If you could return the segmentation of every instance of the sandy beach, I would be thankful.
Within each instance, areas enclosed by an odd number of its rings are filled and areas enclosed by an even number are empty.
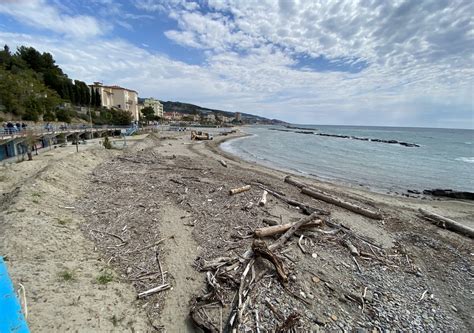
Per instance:
[[[474,203],[461,200],[424,200],[373,193],[363,189],[296,177],[309,186],[334,196],[381,213],[384,219],[375,220],[302,194],[299,188],[284,182],[286,173],[243,161],[220,150],[219,143],[243,133],[215,137],[212,141],[190,141],[190,133],[162,132],[134,137],[124,149],[105,150],[95,139],[79,147],[79,153],[71,146],[45,151],[31,161],[1,166],[2,212],[0,216],[0,255],[5,256],[13,284],[25,286],[28,312],[27,320],[32,332],[55,332],[71,330],[82,332],[180,332],[199,331],[190,316],[191,311],[196,322],[211,331],[230,330],[229,321],[238,302],[238,331],[269,331],[291,329],[298,331],[346,331],[369,332],[386,330],[468,332],[474,330],[472,284],[472,239],[434,225],[420,216],[418,209],[423,208],[474,228]],[[287,274],[288,281],[284,283],[271,262],[259,256],[249,267],[248,278],[242,274],[247,263],[244,253],[252,247],[256,228],[269,227],[264,218],[281,224],[297,222],[305,216],[300,210],[269,194],[266,205],[258,206],[264,187],[282,195],[330,214],[320,216],[321,224],[311,229],[299,231],[274,253]],[[139,294],[158,286],[166,286],[166,290],[138,298]],[[229,196],[229,190],[251,184],[251,190]],[[247,285],[244,300],[239,300],[239,285]],[[280,235],[263,239],[271,245]],[[357,249],[358,255],[351,254],[348,242]]]

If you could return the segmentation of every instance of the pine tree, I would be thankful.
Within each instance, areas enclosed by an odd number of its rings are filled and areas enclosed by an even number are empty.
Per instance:
[[[91,87],[90,94],[90,104],[92,107],[96,107],[96,99],[95,88]]]
[[[96,102],[96,107],[99,108],[102,106],[101,96],[98,89],[96,89],[95,94],[96,94],[95,98]]]

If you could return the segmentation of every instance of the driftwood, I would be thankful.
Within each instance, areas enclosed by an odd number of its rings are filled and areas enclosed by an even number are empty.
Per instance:
[[[474,229],[471,228],[453,220],[434,213],[429,212],[421,208],[419,210],[424,217],[429,219],[433,221],[436,225],[453,231],[469,237],[474,238]]]
[[[256,257],[261,257],[269,261],[273,264],[280,279],[285,284],[288,280],[288,276],[286,271],[281,260],[271,252],[264,241],[259,240],[255,240],[252,245],[252,249]]]
[[[286,176],[284,181],[301,189],[301,192],[314,198],[320,200],[333,204],[351,211],[367,217],[379,220],[383,219],[382,214],[373,211],[334,197],[316,190],[309,187],[305,184],[298,181],[294,179],[290,176]]]
[[[153,294],[166,290],[170,288],[170,285],[168,284],[163,284],[161,285],[143,292],[138,294],[138,298],[141,298],[146,297]]]
[[[267,197],[268,191],[264,190],[261,198],[258,204],[260,206],[265,206],[267,201]]]
[[[250,185],[246,185],[238,188],[232,189],[229,191],[230,196],[231,195],[237,194],[239,193],[250,190],[251,186]]]
[[[303,187],[301,191],[305,194],[310,196],[316,199],[324,201],[346,209],[358,214],[374,219],[380,220],[383,218],[382,214],[354,204],[328,195],[318,191],[305,187]]]
[[[279,225],[279,222],[271,219],[265,218],[263,218],[262,221],[264,223],[271,226]]]
[[[309,216],[306,216],[301,219],[296,223],[292,225],[293,226],[284,233],[280,238],[269,246],[269,249],[272,251],[282,246],[299,228],[303,225],[313,221],[314,220],[318,217],[318,213],[314,213]]]
[[[297,313],[293,313],[289,315],[289,316],[282,324],[277,327],[276,332],[279,333],[283,333],[288,331],[298,324],[299,321],[301,316]]]
[[[329,212],[325,210],[315,208],[304,204],[292,199],[290,199],[281,194],[276,191],[272,190],[261,185],[258,185],[258,186],[272,195],[278,199],[292,206],[297,207],[306,215],[310,215],[315,212],[319,213],[321,215],[330,215],[330,212]]]
[[[290,229],[290,228],[298,222],[294,223],[288,223],[280,225],[275,225],[267,227],[257,228],[255,231],[255,235],[258,237],[265,237],[283,233]],[[301,226],[301,228],[309,228],[321,225],[322,221],[320,219],[313,222],[306,223],[306,224]]]
[[[227,163],[223,160],[221,160],[219,161],[221,165],[227,168]]]
[[[350,240],[345,239],[347,240],[342,241],[344,242],[342,243],[349,249],[351,254],[354,256],[359,256],[360,254],[358,250],[350,241]]]
[[[305,187],[307,187],[308,186],[298,181],[290,176],[286,176],[284,180],[287,183],[295,186],[301,189]]]

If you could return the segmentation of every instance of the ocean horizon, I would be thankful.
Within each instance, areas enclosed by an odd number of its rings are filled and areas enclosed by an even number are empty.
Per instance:
[[[248,136],[224,142],[221,146],[223,150],[248,161],[297,174],[354,186],[364,186],[378,192],[405,192],[409,190],[421,190],[438,188],[474,192],[474,179],[472,175],[474,168],[474,130],[467,129],[409,127],[335,125],[309,125],[293,124],[284,126],[249,126],[241,128]]]

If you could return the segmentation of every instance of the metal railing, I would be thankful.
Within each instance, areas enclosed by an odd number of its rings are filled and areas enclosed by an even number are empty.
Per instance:
[[[65,133],[90,132],[97,132],[109,130],[116,130],[129,129],[131,126],[121,126],[99,125],[94,125],[92,126],[83,124],[85,125],[60,125],[42,126],[44,127],[36,126],[28,127],[19,129],[15,128],[0,128],[0,139],[9,139],[25,137],[29,135],[38,136],[51,135]]]

